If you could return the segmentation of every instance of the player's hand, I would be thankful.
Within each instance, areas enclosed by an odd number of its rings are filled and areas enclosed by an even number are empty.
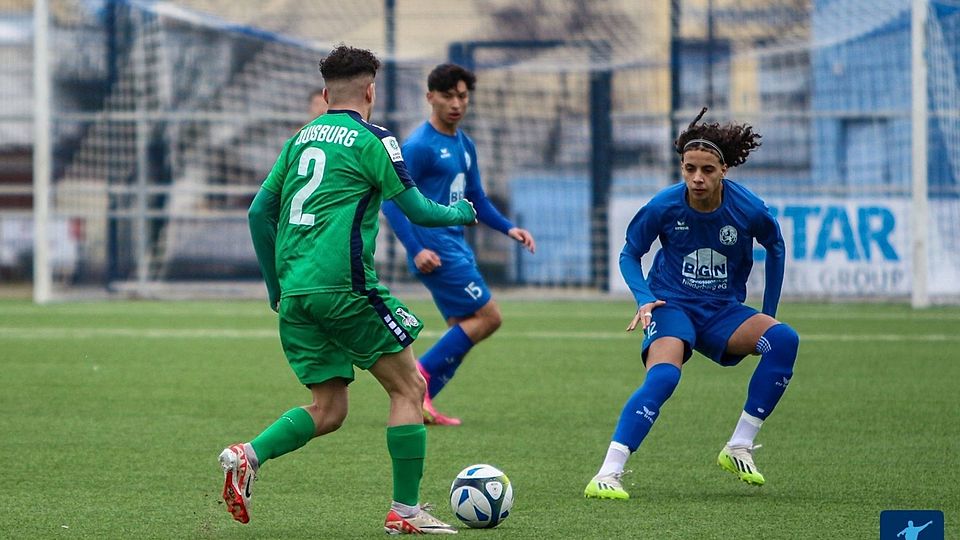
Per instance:
[[[652,310],[667,303],[661,300],[656,300],[656,301],[645,304],[641,306],[626,329],[627,332],[632,332],[640,324],[642,324],[641,329],[645,331],[652,318]]]
[[[472,202],[467,199],[463,198],[455,202],[455,205],[463,207],[462,212],[467,216],[472,216],[472,222],[465,223],[466,226],[473,226],[478,223],[476,211],[474,206]]]
[[[422,273],[426,274],[430,273],[437,268],[441,266],[441,260],[437,253],[429,249],[424,248],[415,256],[414,261],[416,268]]]
[[[521,243],[530,253],[535,253],[535,242],[534,238],[530,232],[524,229],[516,227],[512,227],[507,233],[509,237]]]

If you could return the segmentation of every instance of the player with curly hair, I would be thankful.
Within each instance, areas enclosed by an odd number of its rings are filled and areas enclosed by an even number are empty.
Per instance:
[[[749,484],[761,485],[766,481],[753,461],[754,440],[763,422],[775,408],[791,379],[799,345],[799,335],[789,326],[775,319],[783,281],[785,249],[779,225],[762,200],[742,185],[724,177],[730,168],[743,164],[751,152],[760,146],[760,136],[747,124],[698,123],[706,111],[705,107],[673,143],[680,159],[683,182],[664,189],[639,210],[626,230],[626,242],[620,257],[620,270],[639,307],[626,331],[641,327],[645,335],[640,354],[647,371],[643,384],[630,397],[623,408],[602,466],[583,492],[588,498],[629,499],[620,479],[629,456],[636,452],[679,382],[682,367],[695,350],[722,366],[735,366],[747,355],[758,354],[762,356],[748,385],[746,401],[735,428],[718,457],[718,464]],[[753,266],[754,239],[766,249],[764,297],[761,312],[745,304],[747,279]],[[645,278],[641,264],[641,258],[658,238],[661,245]]]

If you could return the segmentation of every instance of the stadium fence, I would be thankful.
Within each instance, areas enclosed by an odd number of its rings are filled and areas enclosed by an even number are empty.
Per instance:
[[[637,1],[365,0],[229,2],[225,0],[38,0],[0,8],[0,165],[0,279],[33,281],[36,302],[91,296],[263,295],[244,211],[286,139],[307,121],[307,95],[322,84],[316,62],[339,42],[373,49],[385,62],[378,81],[379,101],[372,120],[404,137],[429,115],[424,98],[426,73],[439,62],[456,61],[476,70],[479,80],[464,127],[476,142],[486,191],[511,219],[535,233],[539,249],[534,256],[483,226],[470,230],[480,264],[492,284],[626,293],[616,263],[629,217],[656,191],[679,179],[673,138],[706,104],[708,121],[750,122],[763,136],[763,147],[729,175],[762,195],[780,219],[789,250],[784,295],[793,298],[837,300],[908,299],[916,306],[960,301],[960,3],[955,0],[705,0]],[[403,250],[384,222],[376,261],[389,286],[410,282]]]

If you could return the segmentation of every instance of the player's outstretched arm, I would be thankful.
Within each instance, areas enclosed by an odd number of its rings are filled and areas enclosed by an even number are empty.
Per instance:
[[[528,230],[517,227],[513,227],[507,231],[507,235],[511,238],[521,243],[530,253],[535,253],[536,246],[534,237]]]
[[[423,246],[414,234],[411,222],[394,201],[388,200],[383,203],[382,208],[383,213],[395,234],[408,253],[418,253],[423,250]]]
[[[423,196],[417,187],[413,186],[408,188],[392,199],[412,223],[423,226],[439,226],[468,225],[476,223],[476,211],[468,200],[462,199],[450,206],[443,206]]]
[[[412,223],[393,201],[388,200],[383,203],[382,210],[396,236],[407,252],[414,254],[414,263],[419,271],[423,273],[430,273],[442,264],[439,255],[434,251],[424,247],[413,232]]]
[[[254,248],[260,269],[266,285],[270,307],[277,312],[281,292],[276,269],[275,250],[278,220],[280,208],[280,199],[278,195],[262,187],[255,197],[248,211],[248,221]]]
[[[495,207],[486,195],[479,182],[479,178],[475,177],[472,182],[468,181],[468,188],[465,193],[467,199],[474,203],[476,209],[478,221],[496,230],[521,243],[530,253],[535,253],[536,246],[533,235],[528,231],[516,226]]]

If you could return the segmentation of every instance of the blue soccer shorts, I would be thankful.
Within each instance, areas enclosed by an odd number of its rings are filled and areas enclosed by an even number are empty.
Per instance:
[[[668,299],[667,304],[653,309],[651,321],[646,330],[641,352],[643,361],[646,362],[648,348],[653,341],[662,337],[676,337],[685,343],[685,351],[683,361],[688,361],[694,349],[722,366],[732,366],[737,364],[746,356],[742,355],[731,355],[726,353],[727,343],[735,331],[748,319],[759,312],[754,308],[734,302],[718,306],[695,305]]]
[[[416,272],[417,276],[430,292],[437,307],[445,319],[453,317],[466,317],[472,315],[491,300],[492,295],[488,287],[475,264],[443,262],[445,263],[428,274]]]

